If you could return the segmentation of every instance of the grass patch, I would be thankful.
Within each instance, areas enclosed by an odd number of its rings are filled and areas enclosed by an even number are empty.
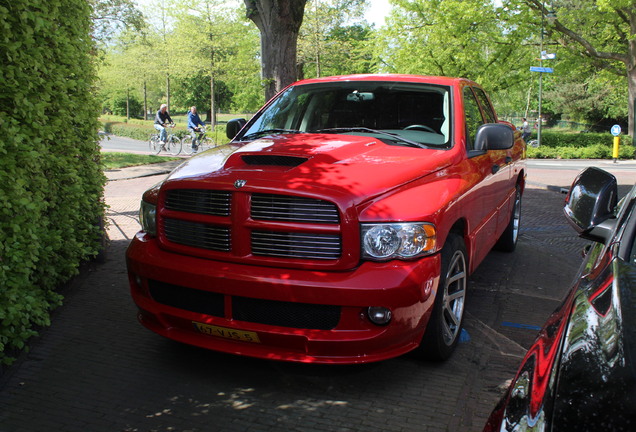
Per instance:
[[[134,154],[114,152],[103,152],[101,155],[101,161],[102,165],[105,170],[116,169],[135,166],[164,162],[180,159],[181,158],[152,155]]]

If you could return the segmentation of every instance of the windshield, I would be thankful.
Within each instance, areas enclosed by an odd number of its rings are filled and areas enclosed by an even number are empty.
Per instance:
[[[450,146],[450,100],[448,87],[423,84],[384,82],[361,82],[348,82],[308,84],[291,87],[284,92],[263,111],[239,139],[246,140],[270,134],[291,133],[334,133],[373,136],[389,144],[410,146],[443,148]]]

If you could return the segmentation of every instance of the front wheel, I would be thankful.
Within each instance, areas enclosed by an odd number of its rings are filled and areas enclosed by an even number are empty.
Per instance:
[[[174,156],[175,156],[181,153],[182,147],[182,143],[176,136],[172,135],[170,136],[169,136],[166,142],[166,149],[168,153]]]
[[[441,268],[439,284],[432,313],[420,345],[415,352],[418,356],[433,360],[444,360],[450,357],[458,342],[461,334],[465,306],[468,272],[466,249],[463,240],[459,235],[450,233],[447,239],[446,243],[441,252]]]

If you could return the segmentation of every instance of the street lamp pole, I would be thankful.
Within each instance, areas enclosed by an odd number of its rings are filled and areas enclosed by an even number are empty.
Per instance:
[[[542,82],[543,72],[539,72],[539,79],[538,102],[537,141],[538,146],[541,146],[542,118]],[[543,66],[543,59],[544,31],[544,16],[545,2],[542,2],[541,15],[541,25],[540,46],[539,67],[542,68]]]

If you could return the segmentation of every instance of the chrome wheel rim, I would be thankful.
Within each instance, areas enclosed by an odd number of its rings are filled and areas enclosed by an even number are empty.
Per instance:
[[[467,278],[466,263],[464,255],[462,251],[455,251],[451,259],[445,279],[445,284],[443,294],[443,305],[442,316],[443,338],[446,345],[452,345],[460,332],[465,303]]]

